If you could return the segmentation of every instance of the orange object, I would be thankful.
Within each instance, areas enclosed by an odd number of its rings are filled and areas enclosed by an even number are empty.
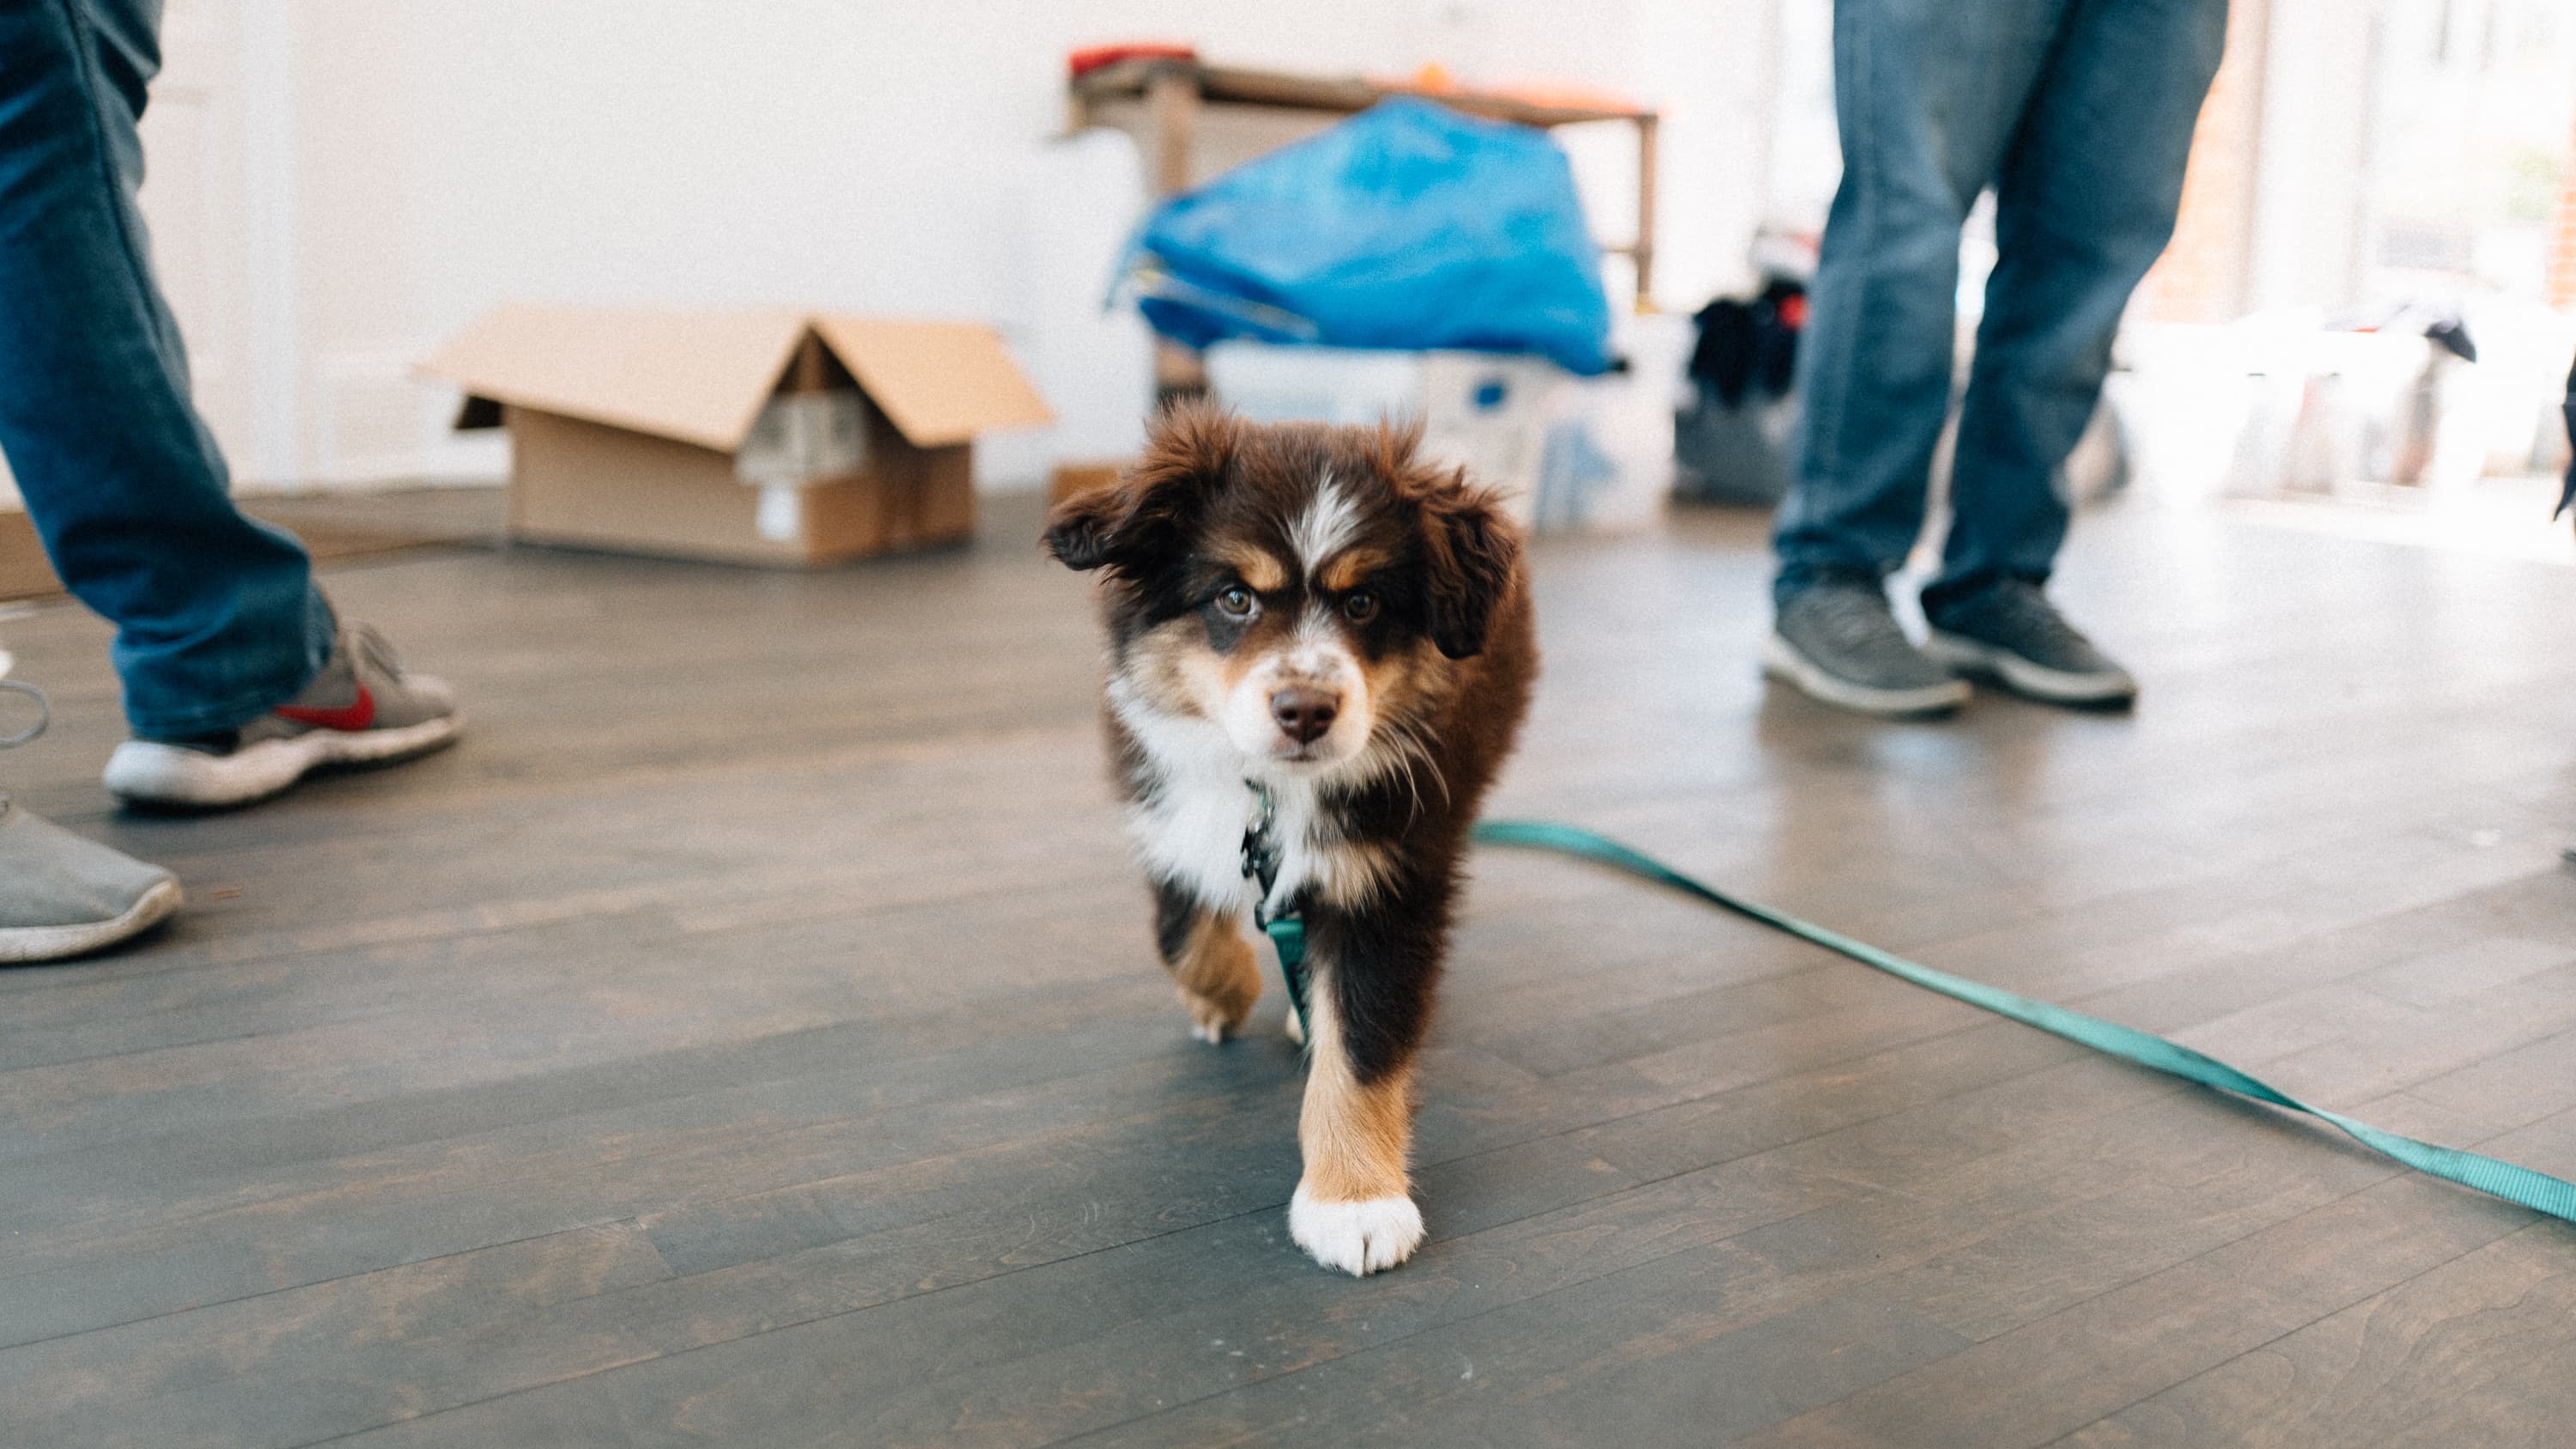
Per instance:
[[[1635,98],[1608,89],[1546,82],[1525,82],[1486,87],[1487,92],[1537,105],[1621,111],[1635,111],[1645,109]]]
[[[1463,87],[1446,67],[1434,61],[1407,77],[1373,76],[1369,82],[1385,89],[1432,97],[1463,96],[1498,98],[1544,107],[1616,112],[1624,115],[1643,112],[1646,108],[1631,97],[1611,90],[1565,83],[1533,82]]]

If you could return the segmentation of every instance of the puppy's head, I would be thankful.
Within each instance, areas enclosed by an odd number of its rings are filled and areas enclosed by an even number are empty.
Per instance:
[[[1127,698],[1160,714],[1213,721],[1248,763],[1293,773],[1330,773],[1415,728],[1462,661],[1482,652],[1490,619],[1516,579],[1519,537],[1489,494],[1415,458],[1420,429],[1254,425],[1208,407],[1186,406],[1166,414],[1155,427],[1144,460],[1116,485],[1067,500],[1050,516],[1045,545],[1069,568],[1110,571],[1107,603],[1117,678]]]

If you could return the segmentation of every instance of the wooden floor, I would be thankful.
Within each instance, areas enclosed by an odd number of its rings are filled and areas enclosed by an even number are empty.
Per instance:
[[[120,957],[0,975],[0,1441],[12,1446],[1157,1444],[2565,1446],[2576,1414],[2576,1229],[2408,1174],[2313,1127],[2122,1067],[1620,880],[1547,858],[1482,857],[1425,1080],[1419,1175],[1432,1237],[1412,1265],[1364,1283],[1316,1270],[1285,1239],[1299,1073],[1268,997],[1251,1041],[1194,1043],[1159,971],[1098,767],[1085,584],[1038,561],[1025,508],[991,518],[982,550],[802,577],[535,551],[453,550],[334,570],[336,597],[465,690],[474,733],[451,754],[220,819],[117,816],[95,783],[117,733],[102,625],[59,606],[0,624],[59,727],[0,771],[35,809],[179,870],[193,904],[171,930]],[[1526,745],[1495,806],[1608,828],[1726,884],[1942,966],[2172,1034],[2366,1120],[2576,1175],[2576,681],[2576,572],[2133,509],[2085,521],[2058,592],[2148,683],[2134,716],[2071,715],[1985,696],[1951,724],[1877,725],[1766,690],[1750,662],[1766,620],[1759,525],[1702,516],[1648,540],[1547,542],[1536,557],[1548,670]]]
[[[335,563],[352,557],[383,555],[431,545],[487,540],[499,535],[502,519],[499,494],[492,490],[452,487],[245,497],[240,504],[250,515],[295,531],[314,558]],[[58,598],[63,592],[26,513],[0,505],[0,607],[14,600]]]

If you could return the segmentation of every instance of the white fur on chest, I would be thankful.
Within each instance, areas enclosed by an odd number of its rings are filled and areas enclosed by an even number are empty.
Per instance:
[[[1130,808],[1126,825],[1142,862],[1157,879],[1185,887],[1206,907],[1222,911],[1249,911],[1258,889],[1243,873],[1242,841],[1257,812],[1257,799],[1247,780],[1259,779],[1270,788],[1273,801],[1272,839],[1280,852],[1280,868],[1269,899],[1275,907],[1306,893],[1341,904],[1355,903],[1374,889],[1379,873],[1373,852],[1338,842],[1318,818],[1317,781],[1311,776],[1285,773],[1245,757],[1215,722],[1164,714],[1144,705],[1115,683],[1109,696],[1120,720],[1142,750],[1157,788]]]

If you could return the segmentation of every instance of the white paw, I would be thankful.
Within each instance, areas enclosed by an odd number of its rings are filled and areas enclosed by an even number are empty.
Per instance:
[[[1360,1276],[1403,1263],[1421,1242],[1425,1232],[1417,1205],[1406,1196],[1390,1196],[1357,1201],[1324,1202],[1314,1199],[1302,1182],[1293,1196],[1289,1212],[1291,1238],[1322,1265]]]
[[[1178,990],[1179,998],[1191,1021],[1190,1034],[1195,1040],[1218,1045],[1237,1031],[1241,1024],[1239,1015],[1230,1016],[1224,1008],[1215,1001],[1192,992],[1185,987]]]
[[[1299,1016],[1293,1008],[1286,1015],[1284,1022],[1284,1033],[1288,1040],[1295,1044],[1304,1045],[1306,1032]]]

